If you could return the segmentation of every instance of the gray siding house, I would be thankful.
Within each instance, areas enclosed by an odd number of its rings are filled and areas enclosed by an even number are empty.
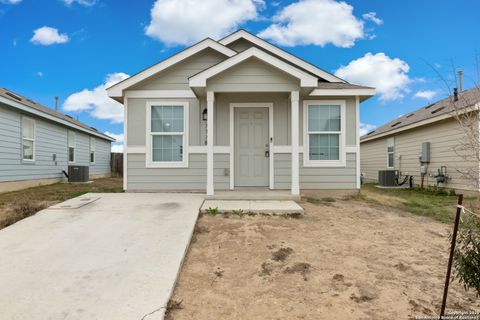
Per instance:
[[[233,191],[251,188],[269,190],[287,190],[294,196],[300,195],[301,190],[355,190],[360,188],[359,135],[359,103],[375,94],[375,89],[351,84],[243,30],[240,30],[218,41],[206,39],[147,69],[107,89],[109,96],[125,106],[124,190],[131,191],[189,190],[204,192],[212,198],[220,191]]]
[[[62,170],[68,171],[68,165],[76,165],[89,166],[90,177],[95,178],[110,175],[110,155],[111,143],[114,139],[78,121],[10,91],[0,88],[0,192],[10,191],[38,185],[59,182],[64,178]]]
[[[413,184],[417,186],[422,184],[422,178],[424,186],[436,186],[460,190],[479,191],[478,183],[480,180],[478,148],[478,134],[480,127],[480,123],[478,119],[478,111],[480,107],[480,87],[461,92],[456,96],[451,96],[399,117],[361,137],[361,170],[366,181],[378,182],[378,170],[398,170],[402,180],[404,176],[413,176]],[[429,148],[429,159],[421,159],[422,149]],[[439,171],[447,177],[443,182],[437,181]],[[473,145],[468,145],[471,138]]]

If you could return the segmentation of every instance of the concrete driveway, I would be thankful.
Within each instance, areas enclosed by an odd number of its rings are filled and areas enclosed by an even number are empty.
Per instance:
[[[163,319],[164,312],[193,231],[203,196],[191,194],[88,194],[51,207],[0,231],[0,319],[36,320],[59,319],[139,319]]]

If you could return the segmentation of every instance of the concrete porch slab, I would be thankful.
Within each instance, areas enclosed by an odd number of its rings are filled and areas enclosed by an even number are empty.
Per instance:
[[[201,208],[201,213],[206,213],[209,208],[213,209],[217,208],[218,212],[223,213],[229,213],[240,210],[244,213],[279,215],[293,215],[304,214],[303,208],[293,201],[289,200],[205,200]]]
[[[234,190],[219,190],[214,192],[216,193],[212,196],[206,196],[206,199],[213,200],[292,200],[296,201],[300,200],[300,195],[292,195],[289,190],[271,190],[263,188],[237,188]]]

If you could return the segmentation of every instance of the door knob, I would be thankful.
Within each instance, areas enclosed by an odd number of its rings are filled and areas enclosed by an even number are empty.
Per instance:
[[[268,149],[266,152],[265,150],[265,157],[267,157],[267,159],[270,155],[270,153]]]

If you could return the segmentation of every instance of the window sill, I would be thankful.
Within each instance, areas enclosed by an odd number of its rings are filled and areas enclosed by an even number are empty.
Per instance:
[[[146,162],[146,168],[188,168],[188,163],[186,162]]]
[[[33,165],[35,165],[35,160],[31,160],[23,159],[21,160],[22,164]]]
[[[338,167],[346,167],[346,162],[341,160],[330,161],[328,160],[321,160],[319,161],[304,161],[303,163],[303,167],[319,168]]]

